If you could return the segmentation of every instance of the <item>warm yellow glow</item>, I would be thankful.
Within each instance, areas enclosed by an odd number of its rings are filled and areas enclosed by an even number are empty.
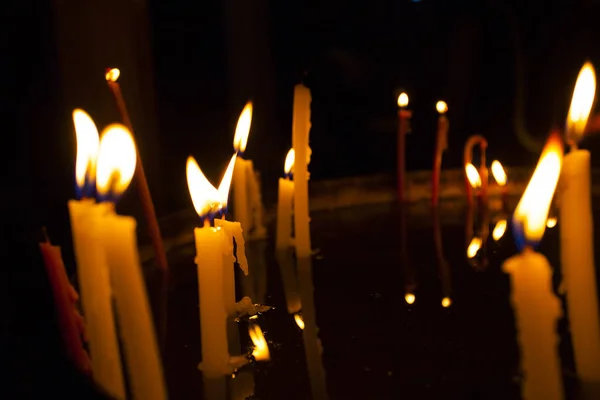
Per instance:
[[[112,82],[116,82],[118,79],[120,75],[120,70],[117,68],[113,68],[109,70],[108,70],[105,75],[106,80]]]
[[[98,152],[96,180],[96,187],[99,195],[104,196],[108,195],[117,196],[123,193],[128,187],[135,172],[136,162],[136,148],[134,140],[129,130],[124,126],[120,124],[112,124],[105,128],[101,135]]]
[[[497,241],[505,234],[507,226],[507,221],[506,219],[502,219],[497,222],[493,230],[492,234],[493,240]]]
[[[548,140],[543,150],[535,170],[514,212],[513,220],[521,226],[526,240],[530,242],[539,242],[544,234],[547,218],[551,203],[557,184],[561,170],[563,154],[563,148],[561,140],[558,134],[552,134]]]
[[[249,334],[252,341],[255,347],[252,354],[257,361],[264,361],[270,359],[270,354],[268,346],[266,340],[260,327],[258,324],[249,324]]]
[[[441,302],[442,307],[447,308],[451,306],[452,305],[452,301],[451,298],[447,297],[444,297]]]
[[[399,107],[403,108],[407,106],[409,102],[409,98],[407,94],[403,92],[403,93],[400,94],[398,98],[397,103]]]
[[[507,176],[502,165],[501,164],[498,160],[496,160],[492,162],[491,168],[493,176],[495,180],[498,184],[499,186],[503,186],[506,184],[507,180]]]
[[[407,293],[405,296],[405,300],[407,304],[411,305],[416,301],[416,297],[415,295],[411,293]]]
[[[590,62],[586,62],[581,69],[576,82],[570,107],[567,120],[567,140],[576,143],[581,139],[595,98],[596,82],[594,67]]]
[[[555,217],[549,217],[546,222],[546,227],[548,228],[552,228],[556,226],[557,224],[557,218]]]
[[[285,161],[284,166],[284,171],[286,175],[291,173],[289,172],[291,172],[295,162],[295,151],[293,148],[288,151]]]
[[[482,246],[482,238],[477,236],[473,237],[467,249],[467,257],[469,258],[473,258],[475,257]]]
[[[465,166],[465,172],[467,176],[467,178],[469,182],[473,188],[477,188],[481,187],[482,183],[480,175],[476,167],[471,163],[467,163]]]
[[[305,324],[303,320],[303,318],[301,314],[294,314],[294,318],[296,323],[301,330],[302,330],[305,328]]]
[[[238,120],[234,137],[233,144],[235,151],[243,153],[246,148],[251,125],[253,108],[252,102],[248,102],[242,111]]]
[[[77,149],[75,173],[77,186],[81,189],[84,185],[86,180],[86,176],[95,178],[95,173],[99,144],[99,135],[95,124],[91,117],[84,111],[80,109],[75,109],[72,114],[74,123],[77,141]]]
[[[186,173],[188,186],[194,207],[199,216],[204,217],[208,214],[217,212],[226,206],[234,168],[235,164],[236,156],[234,153],[224,174],[218,189],[217,189],[210,183],[201,170],[195,159],[191,156],[188,157],[186,165]]]
[[[436,109],[440,114],[444,114],[448,111],[448,107],[446,102],[442,101],[438,101],[436,104]]]

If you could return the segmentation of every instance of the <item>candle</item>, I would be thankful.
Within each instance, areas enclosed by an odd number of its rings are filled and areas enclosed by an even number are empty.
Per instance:
[[[146,221],[148,225],[148,232],[150,236],[158,265],[161,269],[166,270],[168,266],[159,226],[157,220],[153,202],[149,189],[142,161],[139,153],[136,147],[137,157],[135,176],[136,176],[136,186]],[[123,123],[133,135],[134,130],[123,98],[118,80],[120,76],[120,70],[116,68],[110,68],[106,70],[105,77],[110,90],[113,95]]]
[[[443,248],[442,233],[440,220],[438,211],[434,208],[433,217],[434,239],[439,274],[442,284],[442,294],[443,296],[441,302],[442,307],[447,308],[451,306],[452,302],[451,295],[452,287],[450,266],[445,258]]]
[[[227,328],[227,315],[226,302],[224,298],[225,293],[224,272],[225,268],[234,269],[230,259],[226,263],[225,258],[229,248],[231,239],[222,227],[211,227],[210,220],[215,214],[221,211],[226,203],[233,172],[231,165],[235,165],[236,156],[234,154],[217,190],[206,178],[194,158],[190,156],[187,161],[187,180],[190,193],[195,210],[204,221],[204,227],[194,229],[196,249],[196,255],[195,262],[197,266],[198,279],[202,357],[200,368],[206,377],[214,378],[231,373],[230,356],[228,351]],[[227,285],[234,284],[228,280]]]
[[[398,200],[402,202],[404,201],[406,196],[405,194],[406,188],[405,175],[406,171],[405,164],[405,155],[406,151],[405,149],[406,135],[410,130],[410,120],[412,116],[412,111],[406,110],[409,100],[407,93],[401,93],[399,96],[397,101],[399,109],[398,113],[399,123],[398,127],[397,150],[398,151],[397,158],[397,169],[398,191]]]
[[[46,241],[39,244],[40,250],[42,254],[47,274],[52,288],[61,334],[68,357],[73,363],[77,369],[87,375],[91,375],[91,362],[83,346],[82,339],[84,335],[84,324],[81,316],[75,306],[78,296],[67,277],[59,246],[52,246],[47,236]]]
[[[502,165],[498,160],[494,160],[491,165],[492,173],[493,176],[498,185],[501,189],[501,194],[502,208],[504,212],[508,212],[507,208],[508,206],[508,195],[506,183],[507,183],[507,176]]]
[[[471,162],[465,164],[465,172],[467,179],[468,186],[469,190],[467,192],[467,202],[469,207],[472,207],[473,201],[472,190],[474,190],[477,201],[478,208],[481,209],[482,203],[482,198],[480,189],[482,186],[482,180],[480,175],[477,169]]]
[[[580,71],[574,91],[567,122],[567,140],[571,146],[570,152],[565,156],[558,194],[559,212],[561,223],[560,228],[561,262],[567,301],[568,318],[570,325],[577,373],[582,381],[600,383],[600,327],[594,255],[593,222],[591,196],[590,151],[577,149],[577,144],[582,137],[588,116],[594,100],[596,83],[593,66],[587,62]]]
[[[463,160],[465,166],[472,163],[473,155],[473,149],[475,145],[479,145],[480,149],[480,163],[478,171],[480,178],[480,187],[479,192],[481,196],[483,206],[487,207],[488,170],[486,164],[486,155],[487,141],[482,135],[474,135],[469,137],[464,147]],[[470,183],[467,175],[465,180],[467,197],[468,201],[472,202],[472,186]]]
[[[260,191],[260,185],[251,160],[245,160],[243,157],[246,147],[251,126],[253,106],[251,102],[248,102],[242,111],[238,120],[233,143],[234,149],[237,154],[233,176],[234,204],[234,215],[246,232],[248,238],[262,238],[266,233],[266,229],[263,224],[263,209]]]
[[[284,169],[285,177],[279,179],[278,194],[276,245],[276,249],[281,250],[288,248],[293,244],[292,233],[292,216],[294,192],[294,183],[290,178],[292,173],[292,169],[294,165],[295,155],[293,147],[288,153],[285,160]]]
[[[86,328],[94,381],[110,395],[118,399],[125,399],[125,392],[120,355],[114,320],[109,271],[105,252],[101,244],[101,216],[106,212],[107,204],[96,204],[91,198],[79,200],[70,200],[68,204],[80,291],[82,307],[86,322]],[[73,117],[77,139],[76,180],[79,195],[90,196],[95,175],[96,161],[99,145],[98,131],[91,117],[82,110],[78,109],[73,112]]]
[[[300,297],[296,272],[295,262],[292,248],[287,248],[289,249],[276,250],[276,259],[280,270],[284,291],[288,313],[292,315],[299,313],[302,308],[301,298]]]
[[[132,395],[133,399],[166,399],[167,395],[157,341],[137,246],[136,230],[137,224],[133,217],[115,215],[114,203],[110,203],[111,207],[102,217],[101,223],[103,248],[106,252],[110,278],[116,301],[116,307],[122,341]],[[99,198],[113,202],[126,190],[136,170],[136,146],[129,130],[124,125],[114,124],[107,127],[102,134],[98,153],[96,185]]]
[[[562,314],[560,301],[552,291],[552,269],[546,258],[532,249],[542,240],[547,216],[560,173],[563,150],[560,137],[554,133],[547,142],[534,173],[515,210],[512,222],[516,243],[520,253],[506,260],[501,268],[511,276],[511,302],[514,310],[519,343],[521,348],[521,367],[524,373],[523,395],[524,399],[564,399],[558,350],[559,339],[556,329],[557,320]]]
[[[447,149],[448,145],[447,132],[448,134],[449,124],[448,119],[445,114],[448,110],[447,104],[443,101],[438,101],[436,104],[436,109],[439,113],[435,147],[433,171],[432,172],[432,206],[437,206],[439,195],[439,182],[441,170],[442,156],[443,152]]]
[[[311,240],[309,223],[308,184],[309,175],[308,170],[308,164],[310,160],[311,151],[309,145],[309,133],[311,125],[310,121],[311,113],[310,109],[311,97],[310,90],[301,84],[295,85],[294,96],[293,115],[292,138],[292,146],[295,151],[294,174],[294,182],[295,186],[294,195],[294,225],[296,254],[297,258],[307,258],[311,256]]]

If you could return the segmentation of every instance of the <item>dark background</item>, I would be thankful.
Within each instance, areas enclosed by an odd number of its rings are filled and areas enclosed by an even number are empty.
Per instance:
[[[78,106],[90,112],[100,129],[119,118],[103,78],[104,67],[117,65],[123,73],[120,81],[132,118],[159,217],[191,206],[185,179],[185,158],[192,153],[210,179],[216,182],[232,153],[233,130],[240,111],[248,98],[255,101],[253,128],[246,153],[260,171],[269,201],[291,140],[291,113],[293,86],[303,80],[312,89],[311,176],[313,180],[395,171],[396,97],[402,87],[409,93],[413,132],[407,140],[407,169],[430,169],[436,125],[435,101],[443,99],[449,104],[449,149],[444,158],[444,168],[461,166],[463,144],[470,134],[481,133],[489,139],[488,157],[510,166],[535,164],[540,147],[524,148],[525,136],[541,142],[551,126],[564,121],[577,72],[586,58],[600,66],[599,1],[521,1],[517,0],[455,1],[442,0],[358,2],[324,1],[320,2],[248,1],[197,2],[186,0],[27,1],[11,2],[2,9],[1,37],[3,170],[2,192],[4,267],[12,290],[2,290],[8,311],[26,306],[4,320],[18,324],[24,336],[37,328],[44,308],[29,305],[31,292],[44,292],[45,277],[34,248],[40,226],[46,225],[53,241],[63,246],[68,268],[73,269],[66,201],[74,196],[75,139],[69,113]],[[127,192],[118,207],[121,212],[141,216],[133,188]],[[599,140],[591,136],[581,145],[594,150]]]

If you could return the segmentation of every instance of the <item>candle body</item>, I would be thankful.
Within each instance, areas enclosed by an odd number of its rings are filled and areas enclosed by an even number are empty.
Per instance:
[[[433,170],[432,173],[432,205],[437,206],[439,195],[439,184],[443,152],[447,149],[447,144],[448,120],[445,115],[440,115],[438,118],[438,125],[437,129],[435,149]]]
[[[251,215],[251,211],[249,206],[248,189],[249,162],[238,156],[235,162],[233,177],[234,207],[234,215],[236,220],[239,221],[243,228],[249,233],[252,228]]]
[[[298,281],[292,249],[288,248],[283,250],[276,250],[276,259],[280,269],[281,276],[283,283],[284,292],[286,299],[287,309],[289,314],[294,314],[300,312],[302,309],[302,304],[299,289]]]
[[[564,399],[558,349],[559,338],[556,332],[556,324],[562,313],[559,299],[552,292],[552,271],[547,259],[542,255],[527,249],[522,253],[508,259],[503,265],[503,270],[511,275],[512,286],[511,301],[514,310],[518,339],[521,349],[521,367],[524,372],[523,399],[534,399],[555,400]]]
[[[202,354],[201,369],[206,377],[218,377],[229,373],[229,358],[227,336],[227,317],[223,297],[223,257],[225,238],[225,230],[209,227],[194,229],[197,256],[195,261],[197,265],[200,312],[200,319]]]
[[[90,200],[77,201],[72,199],[68,204],[70,216],[74,248],[76,259],[82,306],[86,322],[86,328],[94,381],[112,396],[118,399],[125,399],[125,390],[118,342],[116,333],[112,303],[112,296],[110,284],[109,270],[104,249],[101,243],[101,228],[102,218],[108,209],[106,204],[95,204]]]
[[[75,307],[75,303],[77,299],[75,291],[72,287],[67,277],[61,254],[60,247],[51,245],[50,243],[40,243],[39,245],[44,261],[47,273],[52,287],[59,324],[66,351],[70,359],[80,371],[87,374],[91,374],[91,362],[83,346],[82,339],[82,331],[83,325],[79,314]]]
[[[294,174],[294,182],[295,186],[294,195],[294,221],[296,256],[299,258],[307,258],[311,256],[311,243],[309,221],[308,186],[308,158],[310,154],[309,143],[309,133],[311,125],[310,120],[311,115],[310,110],[311,97],[310,90],[303,85],[301,84],[295,86],[294,96],[292,137],[293,147],[295,151]]]
[[[235,311],[236,295],[235,284],[234,263],[236,259],[233,253],[233,240],[235,239],[237,247],[236,256],[241,269],[248,275],[248,265],[245,253],[245,244],[240,223],[217,219],[214,222],[216,227],[220,228],[224,231],[223,274],[223,295],[224,303],[227,314],[232,315]]]
[[[294,191],[294,182],[288,179],[280,178],[279,180],[277,216],[276,248],[278,250],[286,249],[292,245],[292,215]]]
[[[568,315],[571,331],[577,373],[583,382],[600,382],[600,328],[593,241],[593,219],[591,201],[590,153],[586,150],[576,150],[567,154],[564,158],[559,188],[560,249],[562,270],[567,298]]]
[[[137,249],[136,222],[134,218],[111,213],[105,216],[103,226],[103,242],[105,246],[110,272],[111,281],[116,300],[117,313],[124,352],[133,399],[166,399],[167,395],[158,346],[144,279]]]
[[[406,135],[408,131],[408,127],[409,121],[412,115],[410,111],[401,108],[398,112],[399,124],[398,128],[397,151],[397,169],[398,191],[398,200],[402,202],[406,198],[405,192],[406,188],[405,175],[405,161],[406,151],[405,149]]]

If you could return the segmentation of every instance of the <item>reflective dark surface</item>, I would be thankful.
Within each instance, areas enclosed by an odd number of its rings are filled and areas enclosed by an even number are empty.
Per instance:
[[[238,300],[248,294],[254,302],[275,307],[250,322],[259,324],[268,342],[271,361],[252,363],[224,383],[204,382],[197,366],[201,359],[198,312],[198,296],[193,243],[170,252],[171,278],[168,300],[164,363],[171,399],[222,398],[226,389],[228,398],[244,398],[253,392],[259,399],[381,399],[405,397],[415,399],[520,399],[519,353],[512,309],[509,302],[510,280],[501,270],[501,263],[516,252],[509,225],[506,232],[497,242],[492,236],[495,223],[506,216],[498,212],[480,215],[475,210],[466,226],[468,212],[461,207],[442,207],[437,214],[422,206],[402,211],[397,205],[381,204],[313,213],[311,222],[314,256],[312,260],[295,260],[292,253],[275,254],[271,241],[246,241],[251,274],[246,278],[236,270]],[[565,387],[570,399],[578,398],[568,331],[563,318],[558,324]],[[233,356],[251,350],[247,319],[233,324],[229,351]],[[558,258],[558,226],[547,230],[539,249],[556,269]],[[485,245],[472,260],[467,258],[466,249],[473,235],[481,235]],[[555,268],[555,292],[561,275]],[[156,305],[156,290],[151,289]]]

